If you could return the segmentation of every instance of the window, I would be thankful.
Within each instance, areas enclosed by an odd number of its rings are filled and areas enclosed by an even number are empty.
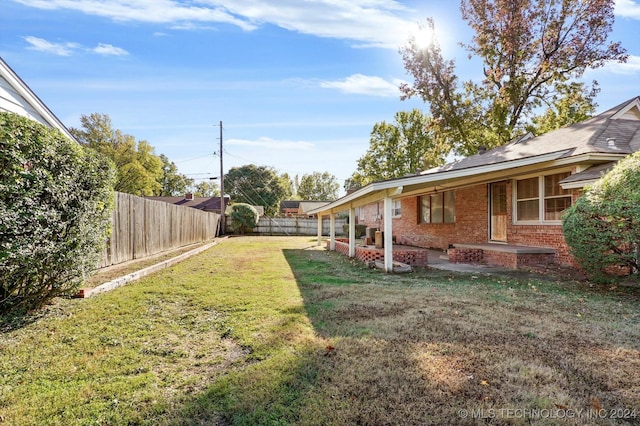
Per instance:
[[[401,201],[399,200],[393,200],[392,203],[392,217],[395,218],[400,218],[401,216],[402,209],[401,208]]]
[[[439,193],[420,197],[420,217],[421,223],[431,223],[435,224],[444,223],[455,223],[455,194],[452,190],[447,192]]]
[[[538,177],[532,178],[517,181],[517,218],[522,221],[533,220],[537,220],[539,216],[539,190]]]
[[[567,172],[568,173],[557,174],[544,177],[545,192],[544,205],[544,220],[561,220],[561,216],[564,210],[571,206],[571,202],[572,200],[570,191],[561,188],[559,182],[571,174]]]
[[[542,216],[542,221],[559,221],[563,212],[570,206],[572,200],[570,191],[562,189],[558,182],[570,175],[570,172],[555,174],[518,180],[516,183],[516,216],[518,221],[540,221]]]

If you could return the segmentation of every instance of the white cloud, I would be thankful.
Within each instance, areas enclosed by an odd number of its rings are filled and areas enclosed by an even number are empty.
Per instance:
[[[59,43],[51,42],[44,39],[32,36],[23,37],[30,45],[29,49],[45,52],[60,56],[70,56],[78,52],[86,51],[102,55],[125,56],[129,54],[126,50],[112,45],[111,44],[99,43],[95,48],[87,48],[78,43],[69,42]]]
[[[622,75],[629,75],[640,74],[640,56],[630,55],[626,63],[609,63],[603,67],[603,71],[617,74]]]
[[[375,76],[368,76],[360,74],[354,74],[342,80],[336,81],[323,81],[319,85],[324,88],[337,89],[347,93],[368,95],[386,97],[399,97],[401,94],[398,87],[401,81],[396,79],[391,82]]]
[[[418,17],[410,10],[396,0],[237,0],[201,0],[197,2],[180,2],[176,0],[112,0],[107,2],[103,0],[14,0],[24,5],[48,10],[63,9],[76,10],[87,14],[100,16],[118,21],[134,21],[165,24],[172,28],[190,29],[194,28],[203,29],[202,24],[222,23],[234,25],[246,31],[254,30],[264,24],[271,24],[292,31],[322,37],[350,40],[357,47],[382,47],[395,49],[406,42],[410,30],[415,28]]]
[[[267,137],[261,137],[256,140],[234,139],[229,139],[225,141],[226,145],[243,146],[247,146],[260,148],[296,150],[310,150],[314,148],[314,144],[310,142],[300,141],[295,141],[277,140]]]
[[[103,55],[121,56],[125,56],[129,54],[127,51],[121,48],[108,44],[99,43],[99,45],[91,50],[92,52]]]
[[[73,54],[73,51],[79,47],[79,45],[72,43],[58,43],[50,42],[44,39],[36,37],[31,36],[27,36],[23,39],[27,41],[30,45],[29,49],[34,50],[45,52],[60,56],[69,56]]]
[[[228,23],[250,31],[256,28],[254,24],[235,17],[231,14],[220,4],[213,4],[209,6],[197,6],[186,4],[173,0],[113,0],[109,1],[99,0],[14,0],[24,5],[48,10],[63,9],[76,10],[86,14],[100,16],[119,21],[133,21],[157,23],[196,22],[211,22]]]
[[[616,15],[635,19],[640,19],[640,5],[633,0],[616,0],[615,13]]]

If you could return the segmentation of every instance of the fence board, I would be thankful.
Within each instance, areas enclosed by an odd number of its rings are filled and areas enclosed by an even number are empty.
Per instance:
[[[215,238],[219,224],[220,215],[212,212],[205,212],[195,209],[117,192],[115,202],[116,206],[112,214],[112,230],[104,248],[102,258],[98,266],[100,268],[117,264],[130,260],[142,258],[168,250],[208,240]]]
[[[262,216],[259,220],[258,224],[251,232],[262,235],[317,235],[317,219],[298,218],[286,217],[277,217],[275,218]],[[347,224],[347,219],[335,219],[336,235],[344,235],[343,226]],[[323,235],[329,235],[330,231],[330,220],[327,218],[323,218]],[[226,230],[232,230],[230,217],[226,217]]]

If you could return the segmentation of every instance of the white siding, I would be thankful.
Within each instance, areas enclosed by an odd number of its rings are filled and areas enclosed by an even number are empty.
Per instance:
[[[0,111],[12,112],[31,119],[45,125],[49,126],[49,124],[17,91],[13,89],[9,83],[4,77],[0,77]]]

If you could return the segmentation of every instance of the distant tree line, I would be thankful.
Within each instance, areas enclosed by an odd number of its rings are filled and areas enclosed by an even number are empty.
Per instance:
[[[207,197],[220,195],[218,183],[209,181],[198,182],[178,172],[178,167],[163,154],[157,155],[152,145],[144,140],[138,140],[134,137],[114,128],[110,118],[107,114],[94,113],[88,116],[81,116],[81,129],[72,128],[71,132],[82,145],[98,152],[113,162],[117,172],[115,190],[141,196],[179,196],[191,191],[195,196]],[[225,175],[225,195],[229,195],[233,203],[244,203],[257,206],[263,206],[267,214],[274,215],[278,213],[280,201],[287,199],[320,200],[333,200],[338,197],[339,185],[335,177],[327,172],[315,172],[292,178],[286,173],[279,175],[273,168],[250,164],[244,166],[231,168]]]

